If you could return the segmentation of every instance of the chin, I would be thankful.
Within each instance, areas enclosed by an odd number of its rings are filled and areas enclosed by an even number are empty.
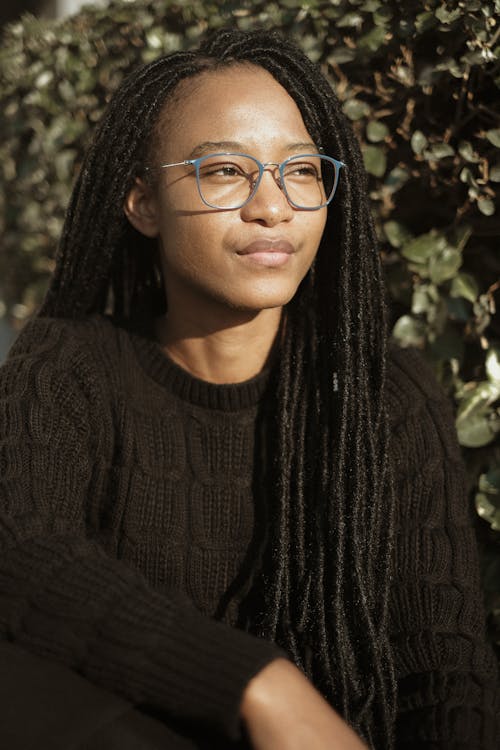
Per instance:
[[[280,308],[289,303],[295,293],[295,289],[292,293],[286,294],[273,294],[243,295],[237,298],[233,295],[232,299],[227,301],[232,308],[244,311],[257,313],[265,309]]]
[[[248,287],[240,290],[232,288],[230,297],[227,301],[233,307],[238,309],[256,312],[261,310],[282,307],[290,302],[295,295],[299,284],[284,283],[280,284],[273,284],[264,284],[248,289]]]

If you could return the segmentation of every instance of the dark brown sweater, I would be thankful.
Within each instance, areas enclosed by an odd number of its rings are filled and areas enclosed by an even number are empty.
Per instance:
[[[238,385],[214,385],[196,379],[169,361],[155,341],[132,335],[101,318],[78,322],[42,319],[28,323],[0,371],[0,634],[25,650],[66,665],[92,682],[137,704],[153,707],[160,715],[212,728],[224,738],[239,739],[238,707],[248,680],[281,651],[274,645],[234,628],[239,604],[237,596],[220,623],[213,618],[218,605],[239,570],[252,535],[254,521],[252,489],[255,418],[268,379],[265,374]],[[464,473],[449,405],[415,351],[392,352],[387,391],[398,483],[398,530],[391,604],[391,632],[399,692],[397,749],[480,750],[498,748],[495,723],[496,663],[484,637],[484,623],[474,533],[464,489]]]

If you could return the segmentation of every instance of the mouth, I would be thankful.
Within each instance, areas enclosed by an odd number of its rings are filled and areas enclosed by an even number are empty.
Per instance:
[[[251,263],[267,267],[279,267],[285,265],[296,251],[293,245],[289,242],[285,240],[275,240],[261,239],[252,242],[243,248],[238,250],[236,254]]]

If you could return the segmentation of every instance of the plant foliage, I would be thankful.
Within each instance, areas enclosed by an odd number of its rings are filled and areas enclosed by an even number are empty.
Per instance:
[[[456,401],[458,434],[468,463],[471,491],[475,496],[484,567],[484,578],[492,637],[500,647],[500,330],[494,307],[500,286],[499,220],[495,210],[500,176],[499,60],[500,0],[398,2],[371,0],[278,0],[274,2],[212,2],[208,0],[111,0],[107,8],[87,6],[78,14],[59,22],[38,20],[28,15],[6,30],[0,53],[0,199],[2,244],[0,248],[0,303],[8,314],[23,319],[41,299],[48,280],[70,190],[89,136],[113,90],[131,69],[164,53],[193,46],[206,31],[223,25],[276,27],[294,37],[330,78],[361,141],[392,303],[393,335],[403,345],[414,345],[425,351],[444,387]]]

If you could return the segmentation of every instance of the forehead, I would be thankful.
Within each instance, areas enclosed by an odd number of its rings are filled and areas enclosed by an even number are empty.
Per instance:
[[[238,64],[220,71],[208,71],[180,83],[173,98],[166,104],[159,120],[158,137],[163,157],[184,158],[201,143],[226,141],[238,143],[252,151],[269,148],[284,149],[292,143],[311,141],[298,106],[283,86],[277,82],[271,74],[258,66]]]

